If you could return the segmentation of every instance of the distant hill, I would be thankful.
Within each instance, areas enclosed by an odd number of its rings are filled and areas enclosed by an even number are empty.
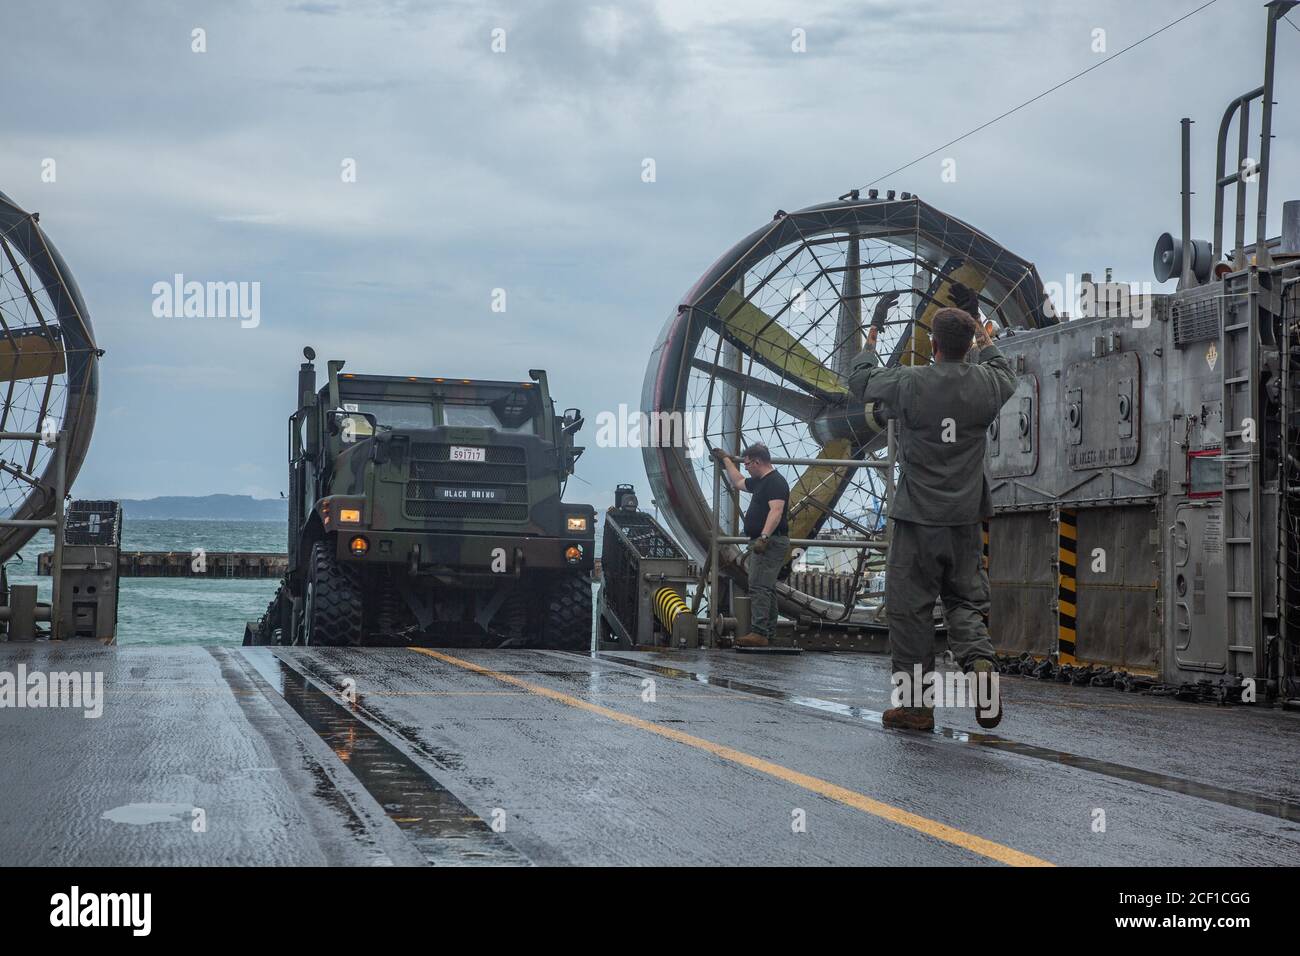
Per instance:
[[[148,519],[241,520],[287,520],[287,499],[256,499],[248,495],[213,494],[205,496],[168,496],[141,500],[125,499],[121,501],[124,517]]]

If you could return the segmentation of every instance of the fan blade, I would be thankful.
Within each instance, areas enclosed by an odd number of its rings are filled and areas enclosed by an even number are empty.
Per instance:
[[[834,507],[849,480],[850,468],[821,465],[807,466],[791,489],[790,499],[789,534],[791,538],[813,538],[827,516],[826,511]],[[849,459],[853,453],[850,442],[844,439],[835,439],[823,447],[816,456],[821,459]],[[814,502],[823,506],[818,508]]]
[[[64,373],[66,366],[62,347],[47,330],[32,328],[28,329],[14,329],[0,339],[0,381],[19,381],[28,379],[43,378]]]
[[[727,384],[805,423],[810,423],[826,408],[826,403],[799,392],[699,359],[692,359],[692,366],[709,374],[719,381]]]
[[[826,401],[847,395],[848,391],[837,375],[823,365],[818,358],[772,318],[730,289],[723,297],[710,321],[712,327],[756,361]]]
[[[932,354],[930,332],[934,315],[939,309],[957,305],[952,296],[952,283],[959,282],[978,294],[987,281],[987,274],[962,259],[954,257],[948,261],[927,290],[928,297],[920,314],[913,319],[909,346],[899,358],[900,364],[909,365],[923,365],[931,362]]]

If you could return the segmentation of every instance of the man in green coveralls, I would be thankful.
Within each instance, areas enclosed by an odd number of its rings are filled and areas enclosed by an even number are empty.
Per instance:
[[[883,714],[885,726],[929,731],[934,725],[933,707],[924,702],[923,685],[934,680],[934,608],[936,598],[942,598],[949,647],[956,661],[993,695],[979,698],[977,718],[982,727],[995,727],[1001,718],[1000,702],[996,700],[995,653],[984,621],[989,607],[989,585],[982,559],[982,520],[992,516],[992,502],[984,465],[987,430],[1016,388],[1017,378],[983,327],[967,310],[943,307],[932,317],[933,365],[882,368],[875,350],[878,328],[872,327],[864,349],[854,358],[848,387],[860,401],[881,403],[897,423],[900,478],[890,507],[891,536],[886,566],[885,597],[895,690],[893,706]],[[953,296],[976,311],[973,294],[963,288]],[[966,361],[973,339],[978,352],[974,361]]]

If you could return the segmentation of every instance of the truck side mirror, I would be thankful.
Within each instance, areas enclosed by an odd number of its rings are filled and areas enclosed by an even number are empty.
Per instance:
[[[585,420],[580,410],[576,408],[570,408],[565,410],[562,421],[563,425],[562,430],[565,435],[570,435],[575,433],[580,430]]]
[[[372,437],[376,433],[377,423],[374,414],[349,411],[342,409],[332,409],[327,416],[327,427],[330,435],[340,437],[347,444]]]

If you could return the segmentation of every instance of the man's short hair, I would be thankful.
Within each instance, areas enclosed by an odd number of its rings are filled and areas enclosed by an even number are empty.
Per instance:
[[[975,320],[966,312],[956,308],[941,308],[933,318],[931,332],[935,347],[946,357],[952,359],[960,359],[970,350],[975,332]]]
[[[742,460],[748,460],[771,464],[771,455],[767,446],[760,442],[756,442],[747,447],[742,453]]]

